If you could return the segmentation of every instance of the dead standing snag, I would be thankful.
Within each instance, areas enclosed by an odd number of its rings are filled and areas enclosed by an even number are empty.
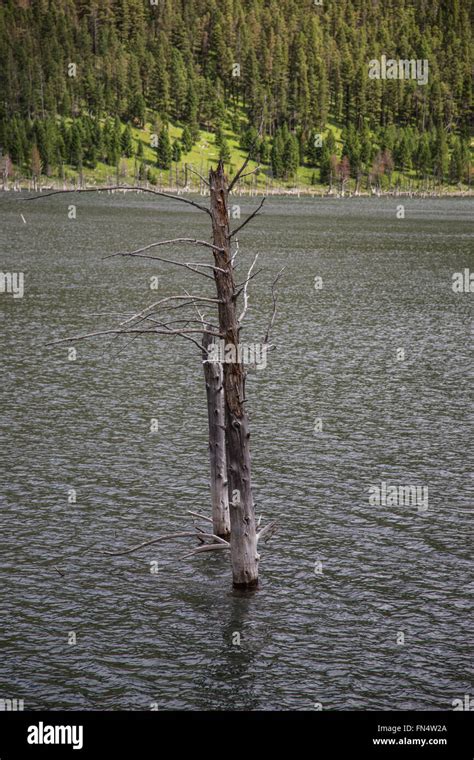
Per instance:
[[[198,547],[185,556],[230,547],[233,583],[237,588],[250,588],[258,586],[258,561],[257,543],[259,535],[270,534],[275,530],[273,523],[261,530],[256,526],[255,511],[252,491],[248,417],[245,407],[245,368],[239,360],[239,350],[241,322],[247,311],[248,299],[247,286],[252,276],[253,263],[244,284],[235,285],[231,238],[255,216],[263,205],[263,201],[239,228],[232,233],[229,224],[228,196],[232,187],[225,176],[223,163],[219,162],[217,168],[209,173],[210,209],[185,198],[151,190],[146,191],[188,203],[209,215],[212,223],[212,243],[192,238],[180,238],[167,241],[160,241],[128,253],[114,254],[156,259],[171,264],[181,266],[215,281],[217,298],[210,298],[198,295],[177,295],[162,299],[131,316],[127,313],[116,328],[61,339],[53,342],[74,341],[103,335],[132,336],[140,334],[178,335],[192,341],[201,350],[205,369],[206,381],[211,380],[207,389],[210,419],[210,444],[217,442],[218,456],[211,456],[211,470],[213,474],[213,533],[205,534],[200,528],[156,539],[194,536],[201,544],[204,537],[212,542]],[[183,243],[210,248],[214,258],[214,265],[197,262],[180,262],[146,254],[149,249],[166,244],[170,244]],[[160,321],[155,316],[157,312],[178,308],[196,307],[201,302],[217,306],[219,324],[214,328],[201,316],[200,328],[189,327],[193,319]],[[232,359],[216,366],[206,359],[212,339],[221,338],[231,350]],[[244,291],[244,304],[242,313],[237,317],[237,298]],[[147,190],[142,188],[116,186],[107,189]],[[191,337],[193,333],[202,333],[201,345]],[[134,547],[126,553],[150,544],[153,540]],[[36,198],[72,191],[55,191]],[[212,275],[200,271],[201,266],[212,271]],[[98,188],[81,190],[85,192],[98,191]],[[230,521],[230,544],[225,538],[229,538],[229,517]],[[211,426],[211,417],[217,422]]]
[[[245,373],[243,365],[237,362],[224,362],[223,367],[228,485],[231,528],[231,561],[234,587],[243,588],[256,586],[258,582],[258,567],[259,557],[257,549],[255,512],[252,491],[249,442],[250,434],[247,413],[245,407]],[[223,164],[221,160],[216,170],[211,170],[209,176],[211,213],[214,249],[213,253],[216,266],[214,273],[218,300],[219,330],[223,335],[227,346],[232,346],[237,357],[238,351],[240,327],[236,309],[236,290],[230,245],[231,233],[229,224],[228,187]]]
[[[225,427],[225,413],[223,375],[222,365],[217,362],[208,361],[208,352],[213,338],[208,332],[204,330],[202,342],[203,349],[202,354],[208,409],[209,448],[211,479],[211,495],[213,530],[219,537],[229,539],[231,532],[228,491]]]

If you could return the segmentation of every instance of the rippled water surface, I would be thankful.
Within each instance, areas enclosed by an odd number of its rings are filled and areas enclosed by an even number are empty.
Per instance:
[[[271,310],[270,284],[280,268],[286,264],[267,369],[250,373],[247,390],[251,418],[253,469],[258,515],[278,521],[278,533],[261,549],[261,590],[249,596],[232,591],[228,556],[181,557],[188,544],[157,544],[127,556],[109,557],[103,551],[124,548],[161,534],[189,528],[187,509],[209,510],[206,407],[200,359],[193,343],[166,337],[100,338],[77,344],[77,360],[68,360],[68,345],[48,346],[48,340],[115,326],[114,312],[136,311],[157,299],[184,290],[213,294],[213,282],[163,263],[102,256],[179,235],[208,237],[207,217],[184,204],[142,196],[74,196],[78,219],[68,219],[69,195],[22,203],[11,193],[0,198],[1,269],[26,273],[24,299],[0,293],[1,371],[0,697],[23,698],[27,709],[74,709],[201,709],[326,709],[451,709],[452,701],[472,691],[469,614],[472,590],[469,533],[473,491],[469,424],[472,371],[469,365],[472,294],[451,292],[452,273],[473,265],[469,200],[405,200],[405,220],[396,219],[396,199],[356,200],[268,199],[264,213],[240,234],[238,277],[243,280],[256,251],[263,271],[253,280],[245,340],[262,340]],[[425,512],[414,505],[372,506],[368,488],[381,483],[429,487],[429,508]],[[160,256],[209,261],[205,249],[160,249]],[[150,290],[150,276],[159,275],[158,291]],[[239,198],[245,215],[255,201]],[[158,432],[150,433],[150,419],[158,419]],[[315,290],[314,276],[322,276],[323,288]],[[315,418],[322,419],[322,432],[315,432]]]

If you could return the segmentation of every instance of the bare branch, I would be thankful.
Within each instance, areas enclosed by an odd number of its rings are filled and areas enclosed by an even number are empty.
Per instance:
[[[147,313],[153,313],[153,309],[167,302],[175,300],[187,300],[191,297],[193,301],[201,301],[215,303],[221,303],[220,299],[217,299],[199,296],[189,296],[189,294],[185,296],[180,295],[163,298],[142,310],[120,324],[122,326],[131,322],[141,317]],[[184,306],[189,304],[181,304]],[[178,308],[176,306],[170,308]]]
[[[156,256],[154,256],[138,253],[140,252],[129,252],[131,253],[123,252],[113,255],[130,256],[136,258],[143,258],[161,261],[162,262],[168,263],[186,268],[193,272],[205,277],[209,279],[215,279],[210,275],[199,271],[195,269],[190,265],[195,263],[193,262],[187,263]],[[205,264],[194,264],[197,266],[201,266],[208,267],[212,269],[216,269],[213,265]]]
[[[269,523],[257,533],[257,545],[260,538],[261,538],[265,535],[267,535],[267,539],[273,534],[276,529],[277,525],[278,524],[274,521]]]
[[[247,279],[244,286],[244,307],[242,312],[238,319],[238,322],[241,323],[247,311],[248,305],[248,291],[247,293],[248,284],[253,268],[258,258],[259,253],[257,253],[248,271],[247,275]]]
[[[207,179],[205,178],[190,165],[188,164],[186,164],[187,169],[197,176],[209,187],[210,187],[210,185]]]
[[[238,297],[244,288],[247,282],[254,278],[255,277],[262,272],[262,269],[259,269],[251,275],[243,282],[235,286],[235,287],[240,289],[236,292],[236,298]]]
[[[108,555],[115,556],[123,555],[131,553],[140,549],[146,546],[157,543],[163,541],[177,538],[182,537],[195,537],[201,535],[195,531],[186,531],[166,535],[155,538],[144,542],[134,546],[126,550],[116,551],[112,552],[110,551],[104,550],[104,553]]]
[[[266,199],[267,198],[263,197],[260,204],[259,205],[246,220],[233,231],[232,231],[229,236],[229,240],[231,238],[244,227],[258,214],[262,207]]]
[[[240,179],[244,179],[243,178],[257,173],[261,165],[260,162],[259,162],[256,167],[252,170],[243,174],[240,175]]]
[[[200,546],[183,555],[182,555],[181,559],[201,553],[210,551],[215,550],[230,549],[230,544],[226,542],[225,544],[215,543],[216,544],[211,544]]]
[[[193,338],[189,335],[183,333],[181,336],[182,337],[193,343],[200,352],[202,353],[200,343]]]
[[[197,313],[200,318],[201,323],[204,328],[205,325],[204,314],[200,311],[196,303],[193,303],[193,305]],[[189,295],[187,291],[185,289],[185,293],[188,295]],[[202,345],[201,348],[203,348]]]
[[[226,540],[212,533],[206,533],[200,530],[199,531],[196,535],[200,538],[204,538],[202,537],[213,539],[217,544],[229,547],[230,543]]]
[[[192,342],[199,350],[199,351],[202,356],[202,345],[196,340],[188,334],[183,333],[181,336]],[[158,321],[154,319],[150,316],[147,316],[142,319],[167,327],[167,323],[163,323]],[[198,320],[183,320],[187,324],[191,321],[198,322]],[[171,324],[179,322],[179,319],[168,323]],[[134,336],[135,338],[138,336]]]
[[[172,320],[165,322],[155,319],[150,315],[144,315],[135,323],[135,327],[142,322],[148,321],[166,329],[166,334],[170,334],[170,325],[183,323],[187,325],[191,322],[202,323],[201,321],[190,319],[176,320]],[[115,358],[129,347],[137,338],[140,333],[137,331],[129,341],[111,356]],[[202,355],[202,345],[192,337],[184,332],[179,332],[180,336],[192,342]],[[123,313],[103,313],[105,314],[88,315],[91,316],[123,316]],[[110,342],[114,341],[121,335],[127,334],[131,332],[130,330],[124,330],[118,332]],[[194,302],[190,301],[170,308],[172,309],[192,304]],[[219,328],[210,322],[208,326],[217,330]]]
[[[195,517],[202,519],[211,523],[212,524],[213,522],[212,518],[209,517],[205,515],[202,515],[198,513],[188,510],[187,509],[187,513]]]
[[[121,317],[125,316],[130,315],[133,313],[131,312],[89,312],[84,314],[83,315],[83,316],[88,317],[103,317],[114,316]]]
[[[231,261],[231,265],[233,269],[235,269],[234,262],[236,258],[239,251],[239,244],[237,238],[236,240],[236,248],[232,256]]]
[[[106,330],[76,336],[72,336],[48,342],[46,345],[54,345],[66,342],[72,342],[100,336],[113,334],[118,335],[145,334],[150,335],[186,335],[190,333],[200,333],[205,332],[215,337],[224,337],[222,333],[192,328],[190,329],[178,330],[138,329],[132,328],[125,330],[120,330],[116,329]]]
[[[207,268],[224,273],[226,272],[226,270],[211,264],[200,262],[179,262],[175,260],[171,260],[163,257],[144,255],[138,252],[126,252],[115,254],[114,255],[124,256],[128,256],[151,259],[186,267],[186,268],[193,267],[200,267]],[[212,277],[209,278],[213,279]]]
[[[180,243],[187,243],[199,246],[204,246],[223,253],[224,249],[202,240],[191,238],[176,238],[168,240],[158,241],[131,252],[119,252],[112,254],[103,257],[103,260],[117,256],[128,255],[135,255],[159,246]]]
[[[171,306],[165,307],[165,310],[173,310],[186,307],[189,306],[195,306],[197,302],[193,301],[187,301]]]
[[[283,272],[286,268],[286,266],[280,270],[272,284],[271,289],[272,294],[273,304],[272,314],[270,320],[264,340],[264,344],[268,343],[269,336],[275,320],[276,313],[277,297],[277,293],[275,293],[275,287]]]
[[[193,206],[211,215],[210,210],[206,207],[196,202],[178,195],[171,194],[161,191],[154,190],[141,186],[132,186],[117,185],[113,186],[108,186],[97,188],[84,188],[68,190],[57,190],[28,198],[20,198],[15,200],[22,201],[30,201],[51,196],[58,194],[95,192],[113,191],[118,190],[147,192],[159,196],[166,197],[171,199],[180,201]]]
[[[190,318],[182,319],[175,319],[164,322],[154,319],[150,316],[147,316],[142,319],[148,320],[162,327],[168,327],[169,325],[180,324],[185,324],[185,326],[191,323],[202,324],[202,320],[194,319]],[[218,326],[212,323],[208,323],[208,326],[213,329],[218,330]]]

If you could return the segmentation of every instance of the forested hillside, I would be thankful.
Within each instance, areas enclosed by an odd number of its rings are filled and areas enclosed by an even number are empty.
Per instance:
[[[388,186],[404,178],[455,184],[469,182],[469,134],[471,91],[470,0],[135,0],[2,0],[0,11],[0,143],[3,172],[25,176],[83,174],[101,179],[110,173],[157,182],[159,172],[221,155],[232,171],[240,153],[251,147],[263,176],[286,182]],[[415,79],[370,79],[369,60],[386,58],[426,60],[429,64],[429,82],[420,85]],[[262,138],[256,134],[262,124]]]

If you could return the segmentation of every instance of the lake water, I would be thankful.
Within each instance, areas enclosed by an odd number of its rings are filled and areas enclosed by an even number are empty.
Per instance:
[[[167,337],[99,338],[77,344],[77,359],[68,358],[69,344],[47,347],[48,340],[115,326],[115,312],[134,312],[164,296],[183,291],[213,295],[213,282],[160,262],[101,257],[176,236],[209,237],[207,217],[190,206],[149,196],[61,195],[26,204],[11,192],[0,197],[1,270],[26,273],[23,299],[0,292],[1,366],[0,698],[24,698],[26,709],[275,709],[452,709],[452,701],[472,692],[469,613],[473,590],[469,538],[473,491],[470,428],[472,294],[452,292],[452,275],[474,265],[470,200],[269,198],[262,214],[239,235],[238,277],[242,281],[256,252],[263,272],[251,282],[245,341],[261,341],[271,312],[270,284],[285,264],[267,369],[251,372],[246,386],[251,420],[254,488],[258,516],[278,522],[278,532],[261,548],[261,589],[251,595],[232,591],[228,556],[210,555],[182,560],[188,542],[157,544],[127,556],[111,557],[103,553],[191,526],[187,508],[209,513],[207,416],[200,358],[192,342]],[[430,506],[370,503],[371,486],[427,486]],[[155,253],[184,261],[210,261],[207,249],[175,248]],[[244,217],[256,200],[237,198]],[[69,204],[75,203],[77,219],[68,219]],[[150,289],[150,277],[158,275],[158,292]],[[405,219],[396,218],[399,203],[405,205]],[[151,419],[157,419],[158,432],[150,432]]]

